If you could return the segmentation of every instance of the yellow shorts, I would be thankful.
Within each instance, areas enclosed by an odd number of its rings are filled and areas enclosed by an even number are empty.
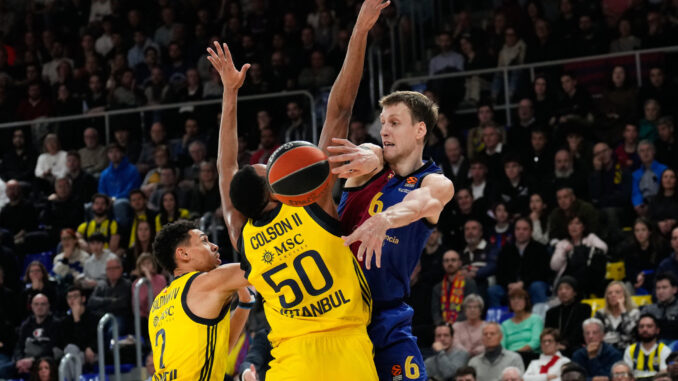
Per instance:
[[[361,333],[354,330],[349,332],[326,332],[285,340],[272,350],[273,359],[270,364],[270,369],[266,374],[266,381],[307,380],[340,380],[373,381],[378,380],[377,374],[373,359],[373,346],[366,332]]]

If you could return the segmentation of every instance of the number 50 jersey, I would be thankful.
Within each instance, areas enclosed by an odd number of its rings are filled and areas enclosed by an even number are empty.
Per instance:
[[[243,228],[239,244],[242,260],[241,265],[249,281],[264,298],[264,310],[271,329],[269,339],[275,348],[282,340],[317,332],[358,328],[364,331],[369,321],[371,309],[371,295],[363,273],[348,247],[344,246],[338,221],[330,216],[317,204],[304,207],[295,207],[282,204],[258,220],[249,220]]]

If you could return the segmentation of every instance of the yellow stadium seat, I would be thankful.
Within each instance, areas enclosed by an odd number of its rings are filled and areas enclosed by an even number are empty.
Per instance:
[[[605,307],[605,298],[592,298],[590,299],[584,299],[580,302],[588,304],[591,306],[591,316],[594,316],[595,312]],[[637,295],[632,297],[632,299],[637,306],[639,307],[647,305],[652,304],[652,299],[651,295]]]

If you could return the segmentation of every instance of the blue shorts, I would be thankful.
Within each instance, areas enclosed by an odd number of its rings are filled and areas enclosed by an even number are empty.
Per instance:
[[[427,377],[423,359],[417,344],[417,338],[412,335],[411,329],[413,309],[405,303],[401,303],[400,305],[386,309],[375,309],[372,318],[372,322],[368,328],[368,332],[375,348],[375,356],[374,361],[380,381],[395,381],[418,380],[426,381]]]

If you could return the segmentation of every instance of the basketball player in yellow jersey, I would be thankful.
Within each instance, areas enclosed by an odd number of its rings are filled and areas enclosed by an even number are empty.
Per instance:
[[[226,371],[226,360],[229,350],[235,344],[241,333],[248,316],[253,300],[242,271],[237,264],[220,265],[218,247],[208,241],[207,236],[190,222],[181,220],[167,225],[158,234],[153,244],[153,254],[163,268],[174,275],[172,282],[155,297],[149,316],[149,338],[152,346],[155,371],[153,379],[159,381],[185,380],[189,381],[206,380],[223,381]],[[231,316],[229,309],[230,303],[237,290],[240,302]]]
[[[371,295],[359,266],[342,240],[330,186],[317,203],[306,207],[290,207],[272,199],[264,176],[265,166],[246,166],[238,171],[237,152],[236,100],[238,91],[245,79],[247,64],[239,72],[235,69],[227,46],[216,43],[208,58],[220,75],[224,86],[224,94],[218,158],[222,204],[231,242],[241,252],[243,268],[250,283],[255,285],[264,298],[264,309],[271,328],[269,339],[273,347],[271,367],[266,376],[267,380],[377,380],[373,359],[373,348],[366,331],[371,309]],[[363,4],[350,41],[345,61],[330,94],[326,121],[320,140],[320,148],[325,150],[333,137],[345,137],[362,72],[367,35],[380,13],[390,3],[379,0],[366,0]],[[331,185],[337,179],[334,175],[330,180]],[[375,166],[379,164],[375,154]]]

